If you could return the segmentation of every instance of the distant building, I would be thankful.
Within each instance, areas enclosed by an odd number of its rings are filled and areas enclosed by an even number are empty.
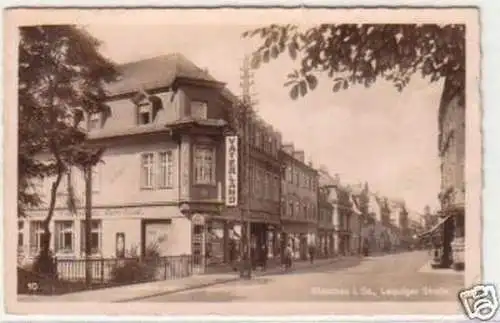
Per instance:
[[[280,160],[284,171],[281,183],[281,226],[285,241],[294,248],[296,258],[306,259],[308,244],[316,244],[316,237],[318,225],[318,172],[312,167],[305,162],[305,156],[304,151],[295,149],[293,144],[284,144],[280,153]]]
[[[325,214],[328,210],[329,213],[328,226],[332,228],[326,232],[327,245],[329,246],[329,254],[331,255],[348,254],[349,226],[349,221],[351,209],[349,203],[349,196],[347,191],[342,191],[339,176],[332,177],[324,166],[319,168],[319,184],[320,190],[323,194]]]
[[[318,219],[317,242],[317,252],[318,256],[323,257],[328,257],[334,255],[334,205],[329,201],[330,193],[330,188],[326,187],[322,187],[320,183],[318,191]]]

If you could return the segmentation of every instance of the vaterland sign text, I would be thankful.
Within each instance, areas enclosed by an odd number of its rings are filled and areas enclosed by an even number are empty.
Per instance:
[[[238,203],[238,136],[226,136],[226,173],[225,180],[226,178],[225,189],[225,202],[227,206],[236,206]]]

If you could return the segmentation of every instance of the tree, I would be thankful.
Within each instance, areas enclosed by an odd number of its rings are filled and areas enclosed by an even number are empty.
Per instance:
[[[85,146],[86,132],[80,125],[85,115],[96,113],[108,114],[109,110],[103,102],[106,95],[104,88],[105,82],[113,81],[117,73],[113,64],[98,52],[100,42],[81,28],[71,25],[20,27],[19,60],[19,87],[18,91],[19,115],[19,162],[18,209],[21,216],[25,214],[26,209],[42,205],[42,200],[38,194],[29,188],[34,178],[52,180],[47,216],[42,222],[44,232],[41,245],[40,259],[49,259],[50,234],[49,225],[54,213],[57,192],[59,185],[72,166],[78,166],[96,163],[102,153],[102,150],[95,151]],[[75,208],[73,193],[69,192],[68,207]]]
[[[256,68],[287,52],[293,61],[298,61],[299,68],[288,74],[285,86],[289,86],[291,99],[296,99],[315,89],[318,82],[317,73],[327,74],[333,82],[332,87],[333,93],[359,83],[368,87],[381,78],[392,83],[401,92],[413,75],[419,72],[433,83],[444,78],[444,87],[441,100],[439,116],[452,98],[458,97],[460,106],[464,106],[465,88],[465,25],[406,24],[322,24],[311,28],[302,29],[294,25],[272,25],[245,32],[242,37],[257,37],[263,40],[252,55],[252,67]],[[441,126],[441,117],[438,122]]]

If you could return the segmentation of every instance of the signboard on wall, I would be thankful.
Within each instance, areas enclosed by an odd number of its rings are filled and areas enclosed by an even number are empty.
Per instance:
[[[226,136],[225,144],[226,150],[225,184],[225,202],[226,206],[238,206],[238,136]]]

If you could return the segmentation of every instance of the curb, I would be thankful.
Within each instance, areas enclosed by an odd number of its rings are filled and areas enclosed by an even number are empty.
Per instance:
[[[118,303],[138,301],[159,296],[169,295],[186,291],[194,290],[227,283],[241,280],[240,276],[235,276],[237,277],[231,278],[223,279],[197,285],[189,286],[181,288],[166,291],[158,292],[151,294],[118,300],[112,302]],[[303,268],[297,268],[295,272],[304,269],[318,268],[324,266],[330,265],[345,258],[335,258],[328,262],[322,263],[317,263],[310,266],[306,266]],[[281,268],[279,266],[278,269],[273,270],[269,271],[261,272],[254,274],[254,277],[260,277],[268,275],[275,275],[282,272]]]

